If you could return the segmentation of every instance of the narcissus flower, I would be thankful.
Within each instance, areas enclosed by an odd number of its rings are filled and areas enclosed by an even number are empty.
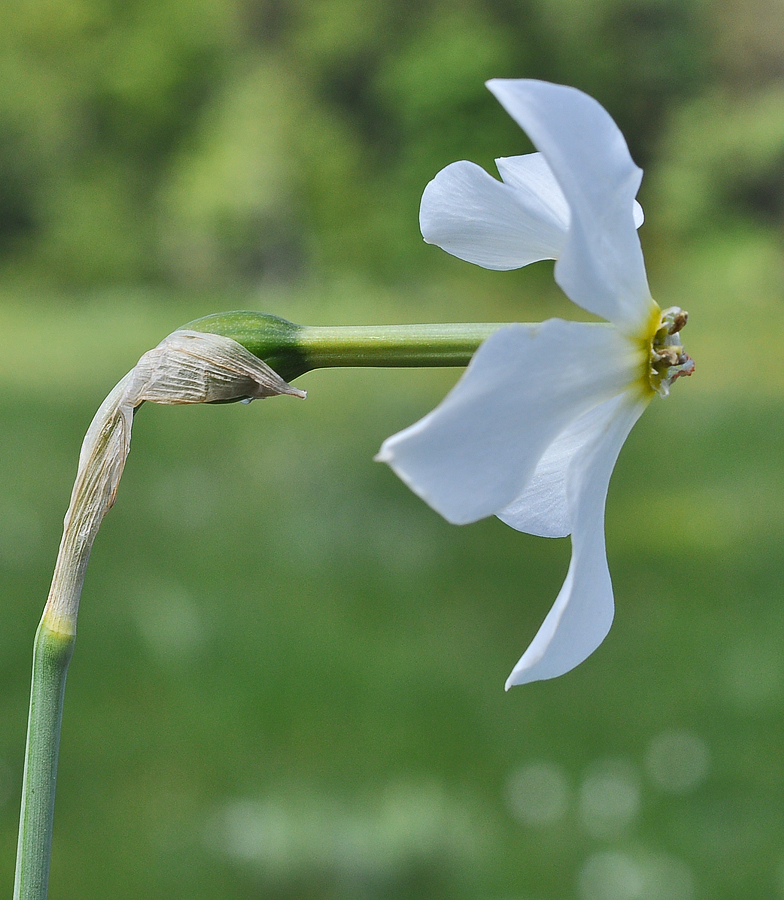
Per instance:
[[[532,80],[492,80],[487,85],[506,110],[528,134],[539,153],[497,160],[501,182],[467,160],[449,165],[425,188],[419,217],[424,238],[456,256],[489,269],[514,269],[542,259],[555,259],[555,280],[574,303],[605,320],[602,324],[552,319],[536,325],[512,325],[500,329],[481,346],[458,384],[432,413],[384,442],[379,455],[418,494],[451,523],[466,524],[493,514],[519,531],[542,536],[572,536],[572,557],[566,579],[552,609],[507,681],[507,687],[567,673],[596,649],[610,628],[615,608],[604,540],[604,510],[611,473],[625,438],[655,393],[666,396],[674,379],[692,373],[693,363],[682,349],[679,334],[688,316],[676,307],[663,312],[650,295],[638,233],[643,214],[635,199],[643,173],[633,162],[622,134],[607,112],[594,100],[576,89]]]

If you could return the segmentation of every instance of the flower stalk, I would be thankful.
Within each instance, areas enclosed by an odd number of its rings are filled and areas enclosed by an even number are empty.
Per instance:
[[[340,366],[465,366],[482,342],[502,325],[484,324],[322,327],[299,326],[274,316],[253,312],[234,312],[204,317],[171,334],[157,347],[142,356],[135,368],[114,387],[96,414],[85,437],[49,595],[35,640],[14,895],[14,900],[46,900],[53,825],[58,754],[67,668],[74,649],[79,602],[90,553],[102,519],[114,502],[129,449],[134,413],[144,401],[166,404],[244,402],[284,394],[305,397],[305,392],[286,383],[313,368]]]
[[[33,657],[33,669],[23,783],[14,900],[39,900],[46,897],[50,861],[58,755],[66,675],[75,642],[75,633],[53,631],[42,620],[36,632]]]
[[[233,339],[264,361],[284,379],[290,381],[313,369],[329,367],[466,367],[481,343],[501,327],[503,323],[463,323],[363,326],[308,326],[298,325],[276,316],[252,311],[234,311],[228,313],[214,314],[190,322],[184,328],[200,332],[216,333]]]
[[[95,415],[84,440],[49,595],[35,641],[14,893],[14,900],[46,900],[55,798],[57,764],[66,674],[75,643],[78,606],[90,553],[103,517],[113,505],[129,449],[134,411],[145,401],[169,404],[246,400],[286,394],[304,397],[305,393],[287,384],[269,367],[237,343],[221,336],[178,330],[142,357],[134,368],[112,390]]]

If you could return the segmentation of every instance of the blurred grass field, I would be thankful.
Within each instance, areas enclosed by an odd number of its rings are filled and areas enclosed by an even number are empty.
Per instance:
[[[383,438],[428,411],[454,382],[458,371],[322,370],[299,379],[309,398],[203,408],[144,407],[137,416],[132,450],[116,506],[105,520],[88,572],[76,651],[67,690],[52,872],[52,897],[175,898],[480,898],[484,900],[767,898],[784,895],[782,740],[784,705],[781,509],[783,262],[780,245],[762,230],[685,246],[683,253],[651,262],[651,282],[659,301],[690,309],[687,347],[698,363],[694,378],[678,382],[667,401],[655,400],[623,449],[608,502],[607,536],[617,602],[616,623],[601,649],[569,676],[503,692],[504,679],[554,599],[568,564],[568,542],[520,536],[493,519],[460,529],[446,524],[372,458]],[[0,358],[2,606],[0,672],[0,880],[11,882],[32,637],[46,593],[82,434],[104,394],[140,355],[172,328],[208,310],[252,306],[308,323],[411,320],[470,317],[524,320],[573,312],[547,285],[547,263],[542,270],[501,275],[492,317],[467,309],[483,298],[382,290],[354,282],[330,293],[285,290],[230,298],[180,296],[163,304],[153,292],[3,298]]]

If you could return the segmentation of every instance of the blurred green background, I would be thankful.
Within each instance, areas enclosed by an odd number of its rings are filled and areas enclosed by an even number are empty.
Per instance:
[[[610,491],[606,529],[618,609],[612,633],[591,660],[561,679],[503,692],[503,682],[554,600],[568,565],[569,544],[519,535],[492,519],[461,529],[446,524],[372,458],[384,438],[430,409],[456,380],[457,371],[327,371],[300,378],[310,397],[239,406],[142,409],[119,499],[98,537],[84,591],[79,637],[67,690],[50,894],[51,898],[269,898],[273,900],[685,900],[784,897],[784,607],[781,603],[784,375],[784,9],[775,0],[5,0],[0,38],[0,554],[0,883],[12,885],[32,637],[46,595],[82,435],[101,399],[143,352],[182,323],[209,312],[253,307],[309,324],[458,320],[505,321],[581,315],[553,287],[550,263],[511,273],[484,272],[423,244],[416,225],[420,191],[440,167],[463,157],[492,168],[493,157],[528,151],[529,143],[481,84],[487,77],[538,77],[575,85],[598,97],[619,123],[646,175],[640,197],[648,216],[641,232],[654,296],[692,312],[687,344],[698,370],[644,416],[622,452]]]

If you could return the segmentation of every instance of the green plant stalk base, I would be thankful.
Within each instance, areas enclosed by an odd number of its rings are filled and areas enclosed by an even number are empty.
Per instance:
[[[32,683],[27,738],[14,895],[14,900],[45,900],[47,893],[55,797],[56,776],[64,694],[68,666],[73,652],[76,635],[51,631],[42,620],[37,630],[34,645]]]

